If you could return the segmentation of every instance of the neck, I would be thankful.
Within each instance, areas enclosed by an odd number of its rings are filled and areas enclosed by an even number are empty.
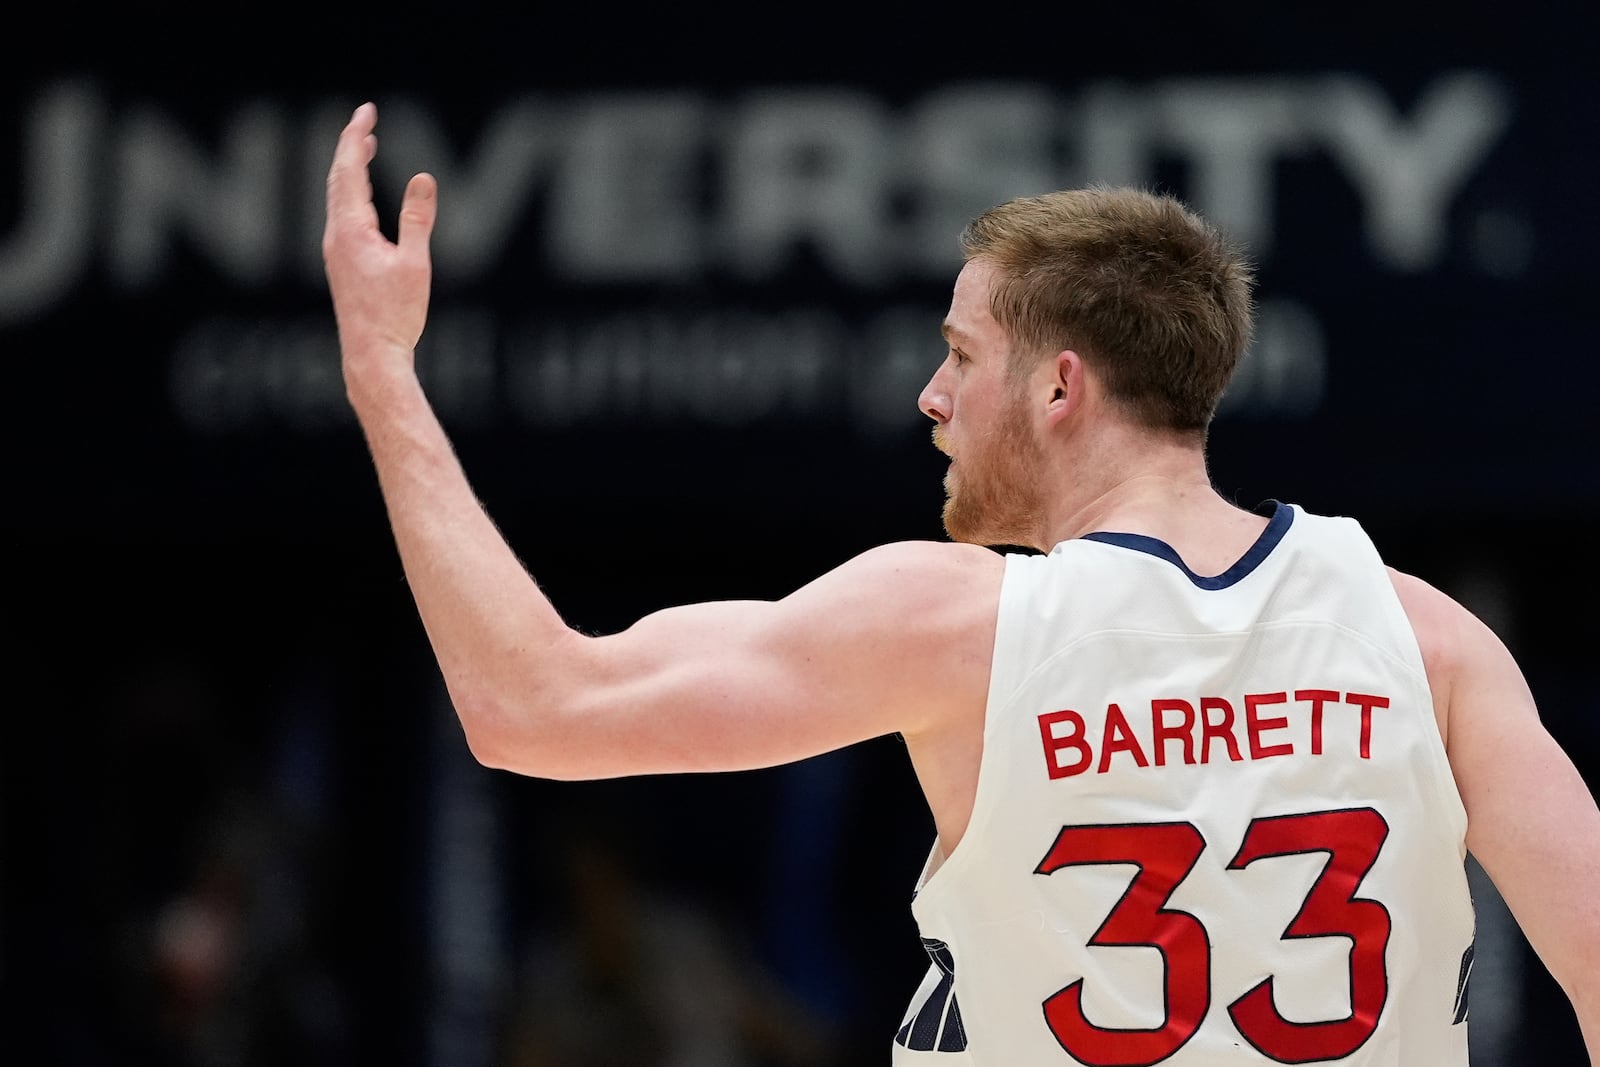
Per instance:
[[[1200,515],[1240,511],[1214,490],[1207,470],[1203,445],[1199,439],[1128,430],[1110,435],[1062,473],[1057,482],[1066,488],[1044,512],[1039,548],[1046,551],[1054,544],[1098,530],[1159,533],[1179,520]]]

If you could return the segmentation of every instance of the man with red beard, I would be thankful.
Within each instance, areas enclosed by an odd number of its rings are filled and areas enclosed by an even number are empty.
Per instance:
[[[376,150],[374,106],[358,107],[334,149],[323,247],[349,396],[367,439],[405,571],[473,754],[486,765],[541,778],[573,779],[770,767],[891,733],[903,736],[938,832],[911,904],[933,964],[893,1037],[894,1063],[1197,1065],[1284,1063],[1463,1065],[1474,921],[1463,858],[1474,853],[1573,1004],[1593,1058],[1600,1036],[1600,813],[1575,767],[1544,728],[1520,669],[1492,631],[1444,593],[1386,566],[1358,523],[1274,501],[1246,512],[1214,492],[1206,472],[1205,433],[1252,328],[1250,267],[1217,231],[1175,199],[1132,189],[1079,189],[1003,203],[971,222],[943,331],[950,350],[919,398],[950,464],[944,522],[953,541],[894,543],[864,553],[776,602],[715,602],[668,608],[612,636],[589,637],[567,627],[481,508],[416,377],[413,354],[427,318],[437,183],[421,173],[405,189],[396,243],[381,235],[366,170]]]

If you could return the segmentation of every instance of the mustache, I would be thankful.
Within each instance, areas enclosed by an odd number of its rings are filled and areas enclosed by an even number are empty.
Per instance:
[[[936,449],[949,457],[950,452],[948,448],[943,425],[936,425],[932,428],[931,435],[933,444]]]

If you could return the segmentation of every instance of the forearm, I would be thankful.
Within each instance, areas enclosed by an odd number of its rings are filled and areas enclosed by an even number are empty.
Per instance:
[[[473,751],[485,762],[502,762],[499,755],[525,727],[524,708],[551,708],[562,685],[562,669],[570,665],[569,645],[584,640],[568,628],[517,558],[476,497],[452,447],[414,375],[408,372],[351,378],[349,392],[370,450],[400,559],[422,621]]]
[[[426,322],[432,278],[429,242],[437,214],[435,179],[423,172],[408,180],[402,199],[395,242],[380,232],[368,166],[376,151],[376,110],[369,102],[357,107],[340,135],[328,176],[323,258],[333,303],[346,390],[367,440],[405,574],[472,750],[482,761],[503,765],[503,752],[542,741],[546,732],[527,723],[528,708],[559,715],[569,679],[583,677],[584,663],[569,651],[587,642],[564,625],[479,504],[414,374],[414,352]]]

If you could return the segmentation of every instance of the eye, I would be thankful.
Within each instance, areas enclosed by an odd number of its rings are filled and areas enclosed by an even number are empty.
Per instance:
[[[969,362],[969,357],[959,349],[950,348],[950,356],[958,366]]]

